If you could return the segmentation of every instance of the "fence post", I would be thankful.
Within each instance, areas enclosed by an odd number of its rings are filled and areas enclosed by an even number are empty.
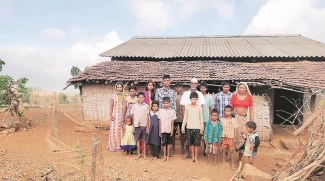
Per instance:
[[[97,150],[96,135],[95,133],[92,133],[92,161],[91,176],[91,181],[95,181],[96,179],[96,164]]]

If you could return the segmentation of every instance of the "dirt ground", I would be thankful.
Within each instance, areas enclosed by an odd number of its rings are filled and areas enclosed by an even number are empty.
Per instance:
[[[212,165],[208,165],[206,157],[202,156],[203,150],[201,146],[199,158],[200,164],[193,163],[188,160],[183,160],[180,153],[179,140],[177,140],[176,152],[169,162],[164,162],[160,159],[152,161],[143,159],[135,160],[136,155],[131,155],[131,157],[124,156],[125,152],[117,153],[106,151],[107,137],[107,131],[96,132],[97,138],[101,139],[102,152],[104,166],[103,173],[105,180],[229,180],[235,172],[228,167],[223,168],[221,154],[218,158],[218,163],[216,167]],[[25,112],[25,116],[32,120],[33,126],[27,131],[22,131],[9,134],[8,135],[0,134],[1,145],[0,148],[0,180],[44,180],[49,171],[53,171],[53,163],[55,156],[53,150],[57,149],[53,142],[49,139],[50,125],[48,118],[49,109],[39,109],[30,109]],[[280,158],[284,159],[289,158],[293,151],[285,148],[282,145],[281,140],[291,138],[289,133],[291,128],[287,126],[288,130],[280,128],[278,125],[274,125],[274,138],[271,143],[273,147],[267,142],[262,142],[259,148],[257,157],[255,161],[255,166],[261,170],[274,175],[278,168],[276,165],[276,159]],[[74,137],[91,138],[91,133],[87,133],[73,132],[73,127],[78,125],[70,119],[62,114],[60,114],[60,136],[65,137]],[[242,160],[244,164],[249,161],[245,156]],[[1,121],[4,116],[3,112],[0,116]],[[75,119],[81,119],[80,117]]]

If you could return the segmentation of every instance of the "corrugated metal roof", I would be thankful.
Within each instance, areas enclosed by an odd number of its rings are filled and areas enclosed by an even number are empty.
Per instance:
[[[264,58],[298,58],[321,57],[325,57],[325,44],[300,35],[239,35],[237,36],[211,36],[161,37],[134,37],[130,40],[120,45],[101,54],[100,55],[104,57],[116,57],[139,58],[155,58],[159,59],[176,58],[186,58],[190,57],[195,58]]]
[[[68,80],[68,83],[86,82],[93,83],[99,82],[132,81],[146,82],[152,80],[158,82],[164,74],[169,74],[174,81],[189,81],[192,77],[196,77],[201,81],[216,81],[233,80],[267,82],[274,80],[283,82],[284,85],[301,88],[314,88],[325,89],[325,62],[321,61],[308,61],[286,62],[270,62],[258,63],[236,62],[213,60],[207,60],[203,61],[111,61],[103,62],[88,68],[84,71],[72,78]]]

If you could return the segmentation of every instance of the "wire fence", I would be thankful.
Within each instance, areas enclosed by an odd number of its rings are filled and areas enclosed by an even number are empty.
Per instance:
[[[64,124],[68,121],[75,123],[78,125],[82,123],[82,120],[78,119],[78,117],[74,117],[74,111],[76,116],[77,115],[83,112],[79,110],[74,108],[69,109],[69,106],[63,106],[58,104],[54,104],[52,113],[49,115],[50,129],[50,135],[52,142],[56,145],[56,149],[52,152],[55,154],[55,158],[53,166],[59,181],[60,180],[103,180],[103,162],[102,153],[101,140],[96,138],[96,134],[93,132],[89,138],[85,137],[73,137],[75,136],[66,137],[67,134],[64,134]],[[67,130],[73,131],[73,127]]]

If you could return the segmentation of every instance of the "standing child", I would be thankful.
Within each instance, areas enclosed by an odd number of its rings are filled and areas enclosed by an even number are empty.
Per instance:
[[[163,152],[164,156],[163,161],[169,160],[171,143],[171,137],[173,134],[174,120],[176,120],[177,119],[175,110],[171,108],[170,107],[170,98],[168,97],[163,97],[162,102],[163,100],[163,109],[160,109],[159,112],[158,117],[160,121],[160,127],[159,134],[161,137],[161,143],[163,150]]]
[[[146,136],[146,130],[148,119],[149,106],[145,103],[144,102],[144,96],[145,96],[143,92],[139,92],[138,95],[138,102],[132,106],[132,108],[130,112],[133,116],[135,131],[135,138],[137,142],[137,147],[138,157],[135,159],[139,159],[141,156],[141,146],[140,148],[141,141],[144,142],[145,142]],[[146,147],[143,147],[143,156],[145,160],[146,158]]]
[[[200,91],[201,91],[203,95],[205,100],[205,104],[203,104],[203,120],[204,126],[205,128],[208,121],[209,121],[209,117],[211,112],[213,103],[213,99],[212,96],[207,94],[207,91],[208,87],[206,82],[202,81],[200,85]],[[204,156],[206,156],[206,151],[205,153],[206,147],[206,145],[204,141]]]
[[[144,92],[145,94],[145,98],[144,102],[150,106],[148,107],[152,107],[152,101],[154,100],[155,96],[154,82],[153,81],[149,81],[149,83],[148,81]]]
[[[137,99],[137,95],[136,97],[137,90],[136,86],[132,85],[129,88],[129,96],[126,97],[127,106],[126,115],[127,116],[131,116],[130,110],[131,112],[132,106],[138,101]]]
[[[182,126],[183,118],[184,115],[183,111],[182,106],[180,103],[183,93],[183,84],[182,82],[178,82],[175,84],[176,94],[176,116],[177,118],[174,123],[174,130],[172,138],[172,149],[174,154],[175,152],[175,144],[176,140],[175,136],[176,136],[177,129],[181,130]],[[180,134],[181,149],[181,153],[184,154],[185,136],[185,134],[183,133]]]
[[[202,106],[198,105],[197,106],[198,94],[197,92],[192,92],[190,95],[191,104],[187,105],[186,105],[184,113],[184,118],[182,126],[182,133],[185,133],[185,126],[187,127],[186,140],[187,138],[186,142],[191,148],[192,158],[192,162],[198,163],[198,149],[201,144],[201,133],[202,135],[204,130],[203,121],[203,117]]]
[[[223,152],[222,154],[223,156],[223,163],[225,167],[225,159],[226,149],[229,149],[229,151],[232,163],[232,169],[234,169],[234,153],[235,149],[234,145],[236,141],[236,137],[238,125],[236,119],[232,117],[232,108],[230,105],[226,105],[225,107],[224,114],[224,118],[221,118],[222,126],[222,143],[223,143],[221,147]]]
[[[152,103],[152,111],[149,112],[149,120],[147,128],[148,132],[148,135],[146,140],[146,144],[150,146],[151,156],[152,154],[152,159],[156,159],[159,157],[160,153],[160,144],[161,142],[159,134],[159,126],[158,111],[159,105],[158,101],[154,100]]]
[[[253,165],[253,161],[256,157],[258,147],[260,143],[260,140],[257,132],[255,131],[257,127],[256,123],[254,121],[250,121],[246,123],[246,129],[248,133],[247,134],[245,140],[246,138],[245,147],[244,155],[247,156],[248,156],[249,161],[250,162],[248,163]]]
[[[129,116],[128,115],[125,119],[126,125],[125,123],[124,131],[124,135],[121,142],[121,149],[128,151],[127,152],[126,156],[127,155],[131,156],[130,155],[132,150],[133,150],[136,148],[136,144],[134,136],[134,128],[132,124],[132,118]]]
[[[204,135],[205,144],[207,145],[205,151],[208,157],[208,163],[210,163],[210,160],[211,154],[214,154],[214,164],[216,167],[217,157],[219,153],[219,146],[221,141],[222,135],[222,125],[220,121],[219,120],[218,112],[217,109],[213,109],[211,112],[210,117],[210,121],[208,121],[205,128]]]

